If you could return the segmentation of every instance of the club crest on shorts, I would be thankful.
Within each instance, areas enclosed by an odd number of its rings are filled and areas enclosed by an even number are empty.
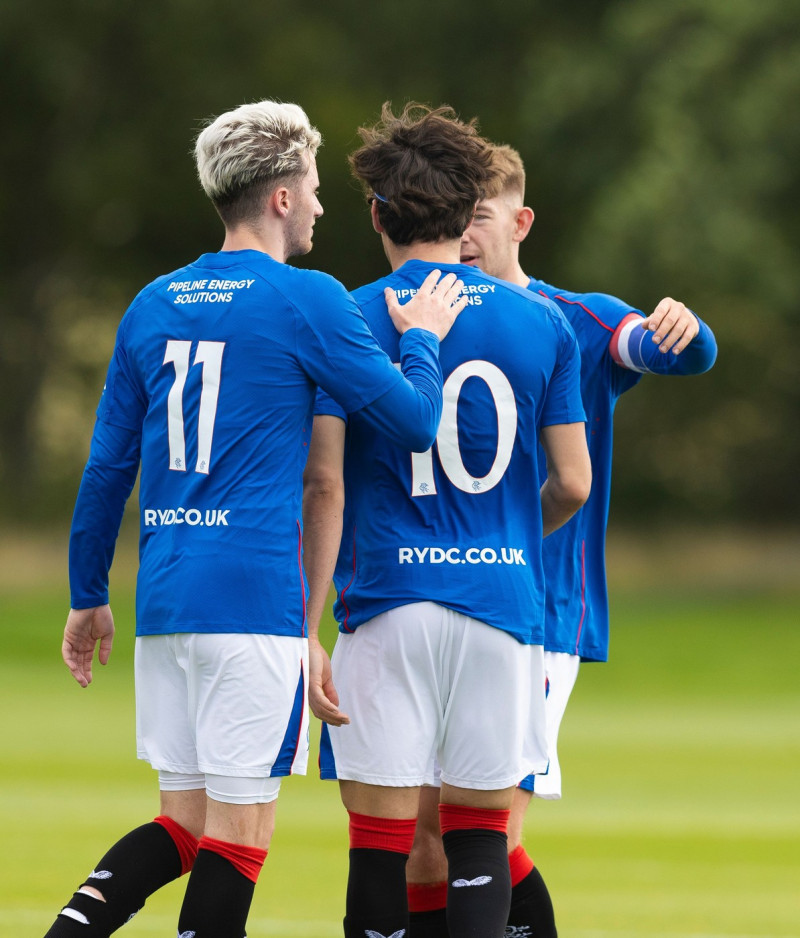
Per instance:
[[[389,936],[384,936],[379,932],[369,929],[365,929],[365,935],[369,938],[403,938],[406,933],[406,929],[401,929]]]

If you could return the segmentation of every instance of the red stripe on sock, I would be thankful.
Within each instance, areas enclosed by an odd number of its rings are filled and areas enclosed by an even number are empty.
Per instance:
[[[426,884],[410,883],[407,886],[409,913],[440,910],[446,908],[447,898],[447,881]]]
[[[167,815],[155,817],[154,822],[162,826],[171,837],[178,851],[181,864],[181,875],[185,875],[191,870],[197,855],[198,841],[192,834]]]
[[[416,825],[416,818],[406,819],[391,819],[374,817],[348,812],[350,819],[349,828],[350,848],[379,849],[408,855],[411,851]]]
[[[199,840],[198,849],[204,849],[217,854],[230,862],[237,871],[256,884],[260,872],[267,856],[267,850],[226,842],[205,836]]]
[[[525,850],[521,843],[509,855],[509,862],[512,887],[516,885],[529,875],[534,867],[534,863]]]
[[[441,830],[443,834],[451,830],[462,829],[483,829],[494,830],[506,833],[508,819],[510,814],[510,810],[482,809],[472,807],[440,803],[439,808]]]

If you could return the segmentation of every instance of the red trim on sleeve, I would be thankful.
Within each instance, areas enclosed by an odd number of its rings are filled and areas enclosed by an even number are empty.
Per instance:
[[[298,568],[300,576],[300,581],[303,616],[302,631],[302,637],[306,637],[307,617],[306,619],[307,607],[307,600],[305,588],[305,583],[303,571],[302,542],[302,527],[299,521],[296,521],[298,532]]]
[[[633,320],[642,320],[642,317],[636,313],[630,313],[624,317],[615,330],[609,343],[609,350],[612,357],[617,364],[623,367],[627,367],[619,352],[619,341],[622,330]]]
[[[355,538],[356,534],[354,526],[353,535],[352,570],[352,574],[350,579],[339,595],[339,599],[344,609],[344,615],[342,625],[344,631],[350,633],[354,631],[349,625],[350,611],[345,599],[347,591],[355,578],[356,572],[356,543]]]
[[[538,292],[544,297],[548,299],[555,299],[570,305],[577,305],[596,321],[601,327],[613,333],[615,329],[604,322],[588,307],[582,302],[575,300],[571,300],[561,295],[557,294],[552,297],[540,289]]]
[[[586,613],[586,597],[585,593],[586,585],[586,573],[585,552],[586,548],[585,539],[582,539],[581,544],[581,614],[576,637],[575,654],[579,654],[579,646]]]

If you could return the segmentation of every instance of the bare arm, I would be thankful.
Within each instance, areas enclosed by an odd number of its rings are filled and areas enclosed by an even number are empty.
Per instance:
[[[582,507],[589,495],[591,484],[591,465],[586,440],[584,422],[546,426],[541,430],[540,441],[545,453],[547,465],[547,478],[541,489],[541,500],[543,523],[543,535],[547,536],[565,523]]]
[[[319,627],[333,576],[341,538],[344,500],[343,468],[345,422],[337,416],[319,415],[314,418],[312,437],[304,477],[303,514],[304,536],[304,565],[309,587],[307,610],[309,637],[309,704],[316,717],[333,725],[348,723],[350,719],[338,709],[338,695],[332,681],[329,655],[319,641]]]

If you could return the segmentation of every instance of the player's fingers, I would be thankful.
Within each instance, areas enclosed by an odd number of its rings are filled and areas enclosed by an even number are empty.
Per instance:
[[[681,353],[690,343],[699,331],[699,327],[696,322],[696,318],[692,316],[693,322],[687,322],[680,336],[676,336],[676,339],[670,346],[672,353],[676,355]]]
[[[670,334],[680,320],[681,316],[681,311],[677,308],[673,306],[663,315],[654,332],[652,339],[654,343],[658,344],[664,341]]]
[[[91,681],[91,655],[87,664],[84,656],[77,653],[71,644],[65,642],[62,646],[62,657],[70,672],[74,678],[82,687],[86,687]]]
[[[650,316],[646,320],[646,327],[651,331],[655,331],[666,315],[668,315],[673,306],[674,302],[673,298],[666,297],[659,302]]]
[[[317,718],[331,725],[340,726],[349,723],[349,717],[341,712],[325,695],[319,688],[313,689],[309,687],[309,705],[312,711]]]
[[[387,286],[384,290],[384,295],[387,307],[391,310],[399,306],[399,302],[395,290]]]
[[[110,657],[113,643],[113,635],[107,635],[101,639],[98,651],[98,660],[102,665],[106,665]]]
[[[432,293],[436,289],[442,271],[438,269],[434,269],[427,275],[420,288],[420,292]]]
[[[441,277],[435,285],[433,292],[446,298],[448,294],[452,289],[458,278],[456,274],[452,272],[450,272]]]
[[[445,303],[452,306],[459,300],[464,300],[460,307],[462,308],[466,301],[466,297],[463,293],[463,289],[464,285],[462,280],[456,278],[452,282],[442,294],[442,297]]]
[[[663,354],[671,350],[677,354],[684,349],[699,331],[699,325],[695,316],[682,304],[677,305],[681,308],[676,308],[670,315],[670,324],[668,329],[664,326],[660,327],[654,335],[654,341],[660,342],[659,349]],[[673,320],[673,313],[677,313]]]

